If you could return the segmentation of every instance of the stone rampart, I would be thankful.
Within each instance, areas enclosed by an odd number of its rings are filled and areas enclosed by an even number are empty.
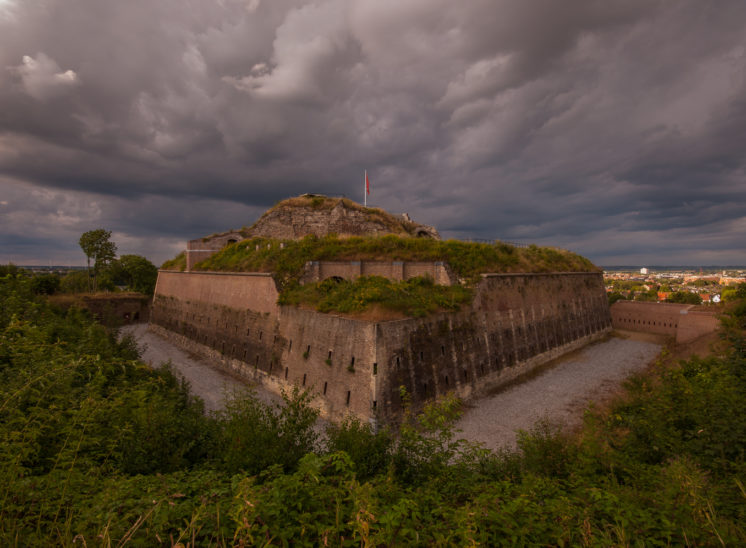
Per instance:
[[[351,413],[363,419],[395,421],[402,412],[401,387],[405,389],[415,408],[430,398],[452,391],[465,398],[476,396],[530,371],[534,368],[602,336],[610,330],[611,324],[601,273],[564,273],[485,275],[477,288],[473,304],[456,313],[439,313],[426,318],[379,322],[362,321],[303,309],[275,305],[277,292],[271,277],[264,275],[160,272],[151,318],[153,328],[184,346],[277,392],[294,384],[311,388],[318,394],[317,402],[324,416],[337,420]]]
[[[155,292],[156,296],[177,298],[182,301],[206,303],[239,309],[249,309],[258,313],[269,313],[275,315],[279,313],[277,301],[279,295],[275,282],[270,274],[262,273],[183,272],[173,271],[159,271]]]
[[[125,324],[149,321],[150,299],[147,295],[136,293],[102,293],[93,295],[56,295],[50,297],[50,301],[65,310],[72,306],[76,306],[87,309],[98,321],[107,326],[118,327]]]
[[[688,304],[629,301],[618,301],[610,307],[613,328],[618,329],[658,334],[675,338],[676,342],[680,343],[689,341],[716,330],[718,326],[718,320],[715,312],[699,310],[694,305]]]
[[[401,411],[400,387],[404,387],[413,404],[418,405],[427,399],[453,391],[464,399],[481,395],[558,357],[601,337],[612,329],[601,275],[588,273],[545,274],[521,274],[485,275],[478,287],[472,307],[455,314],[440,314],[424,319],[411,319],[378,324],[376,355],[380,377],[377,387],[378,408],[382,419],[394,420]]]
[[[448,265],[441,261],[419,262],[390,261],[386,262],[380,261],[310,261],[305,266],[305,271],[301,281],[305,283],[317,282],[332,278],[340,278],[348,280],[353,280],[361,276],[380,276],[396,281],[401,281],[420,276],[427,276],[433,279],[438,285],[452,285],[457,282]]]
[[[619,329],[652,333],[675,337],[682,311],[688,310],[692,305],[669,303],[663,303],[628,301],[618,301],[610,307],[613,328]]]

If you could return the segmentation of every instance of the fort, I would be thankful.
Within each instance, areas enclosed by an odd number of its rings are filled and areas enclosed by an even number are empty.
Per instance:
[[[555,251],[561,265],[587,265],[582,271],[551,271],[549,263],[536,263],[541,271],[484,272],[466,280],[463,266],[443,260],[419,260],[365,255],[345,260],[335,257],[305,261],[293,283],[312,284],[328,280],[354,280],[361,276],[379,276],[396,282],[424,276],[441,286],[470,285],[471,301],[456,309],[440,310],[421,317],[392,317],[360,314],[322,313],[309,307],[278,304],[288,281],[276,272],[215,271],[215,262],[187,262],[182,270],[160,270],[151,313],[151,329],[177,344],[276,392],[296,385],[314,390],[322,415],[336,421],[350,414],[372,422],[398,420],[407,401],[416,408],[436,396],[452,392],[466,400],[483,395],[554,359],[604,336],[612,326],[601,272],[586,261]],[[272,209],[251,229],[232,231],[200,241],[208,245],[224,240],[227,248],[204,250],[233,259],[242,252],[251,258],[290,250],[293,239],[335,235],[379,237],[390,234],[403,238],[440,240],[436,230],[382,212],[346,204],[340,200],[310,196]],[[517,251],[503,244],[501,250],[513,260],[511,269],[521,267]],[[393,239],[385,243],[412,247],[407,240]],[[525,251],[542,257],[540,247]]]

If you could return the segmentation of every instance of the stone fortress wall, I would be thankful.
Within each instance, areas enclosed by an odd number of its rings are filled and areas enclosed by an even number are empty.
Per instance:
[[[336,421],[351,413],[365,420],[395,421],[402,412],[401,386],[416,407],[435,396],[451,391],[467,399],[487,392],[563,354],[601,337],[612,327],[601,273],[486,274],[478,285],[472,305],[454,313],[439,313],[429,317],[377,322],[365,321],[276,304],[278,291],[270,274],[195,273],[160,271],[151,316],[151,328],[175,342],[277,392],[295,385],[312,388],[322,415]],[[407,264],[385,263],[368,271],[396,269],[406,273]],[[412,273],[420,269],[449,272],[442,263],[432,263],[426,267],[413,265]],[[324,274],[338,275],[331,266]]]
[[[718,320],[715,312],[703,309],[695,305],[685,304],[629,301],[618,301],[610,307],[613,328],[618,329],[651,333],[674,337],[677,343],[685,343],[716,330],[718,326]]]
[[[305,271],[301,279],[301,283],[312,283],[322,281],[331,278],[340,278],[348,280],[353,280],[361,276],[380,276],[396,281],[401,281],[420,276],[428,276],[433,279],[436,284],[449,286],[459,282],[448,265],[441,261],[430,262],[378,261],[311,261],[305,265]]]

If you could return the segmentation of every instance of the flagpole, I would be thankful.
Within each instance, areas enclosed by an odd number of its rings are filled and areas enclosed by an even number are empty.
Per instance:
[[[367,170],[365,170],[364,185],[364,207],[367,207]]]

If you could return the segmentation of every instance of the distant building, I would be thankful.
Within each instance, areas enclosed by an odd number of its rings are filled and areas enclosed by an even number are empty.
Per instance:
[[[647,275],[649,273],[648,268],[644,267],[640,269],[640,274],[645,275]]]

